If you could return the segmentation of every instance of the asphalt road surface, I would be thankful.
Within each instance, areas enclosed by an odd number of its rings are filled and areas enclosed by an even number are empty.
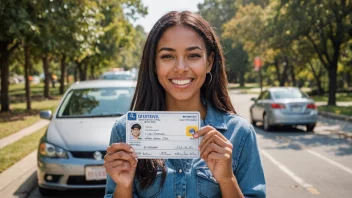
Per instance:
[[[267,184],[267,197],[274,198],[282,198],[329,197],[333,198],[337,197],[342,198],[352,197],[352,141],[334,134],[335,131],[351,132],[352,128],[352,123],[340,121],[319,117],[319,121],[314,133],[305,132],[303,127],[293,128],[289,127],[285,128],[277,129],[271,132],[265,132],[260,125],[255,127]],[[238,114],[249,120],[249,108],[252,103],[250,97],[257,97],[257,95],[241,94],[235,91],[230,91],[232,101]],[[57,197],[103,197],[104,191],[71,191],[59,193]],[[36,198],[41,197],[36,186],[31,192],[23,197]]]

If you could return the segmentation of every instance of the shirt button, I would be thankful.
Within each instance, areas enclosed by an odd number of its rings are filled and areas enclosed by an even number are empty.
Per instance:
[[[177,198],[182,198],[182,196],[180,195],[178,195]]]
[[[182,173],[182,169],[179,169],[179,173]],[[178,198],[182,197],[180,196],[178,196]]]

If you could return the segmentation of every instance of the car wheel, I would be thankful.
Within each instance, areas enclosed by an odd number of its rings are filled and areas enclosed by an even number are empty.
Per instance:
[[[52,196],[56,195],[56,193],[57,191],[49,189],[44,189],[46,188],[39,187],[39,191],[42,196]]]
[[[306,125],[306,131],[308,132],[312,132],[313,131],[315,127],[315,123],[313,124]]]
[[[267,114],[264,114],[263,121],[263,127],[265,131],[270,131],[272,127],[271,126],[269,123]]]
[[[257,123],[253,118],[252,111],[250,113],[250,121],[253,126],[256,126],[256,122]]]

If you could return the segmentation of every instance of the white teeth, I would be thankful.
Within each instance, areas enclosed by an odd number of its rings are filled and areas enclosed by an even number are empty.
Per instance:
[[[176,80],[172,79],[172,81],[171,79],[172,83],[179,85],[185,85],[190,83],[191,81],[191,79],[183,80]]]

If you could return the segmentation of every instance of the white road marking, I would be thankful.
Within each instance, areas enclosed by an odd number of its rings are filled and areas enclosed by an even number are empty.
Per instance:
[[[343,165],[328,158],[310,149],[305,147],[304,145],[297,143],[295,143],[290,139],[286,137],[281,136],[279,137],[285,140],[289,143],[290,143],[294,144],[298,146],[302,149],[305,150],[310,153],[331,164],[351,174],[352,174],[352,170],[349,168]]]
[[[343,165],[332,160],[310,149],[304,148],[306,150],[310,153],[324,160],[337,167],[351,174],[352,174],[352,170]]]
[[[312,194],[320,194],[320,192],[310,184],[307,183],[301,178],[295,174],[289,169],[274,158],[267,152],[264,150],[259,151],[273,163],[281,170],[289,176],[300,185],[306,189]]]

